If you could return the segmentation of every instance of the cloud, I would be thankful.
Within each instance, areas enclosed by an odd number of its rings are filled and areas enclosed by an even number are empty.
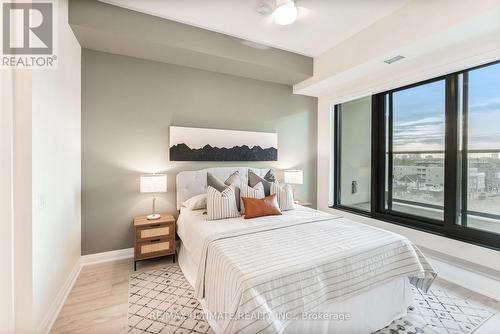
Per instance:
[[[493,100],[488,100],[484,102],[475,102],[477,103],[472,102],[469,106],[469,112],[473,113],[485,111],[489,113],[494,112],[497,114],[499,119],[500,119],[500,99],[491,99]]]
[[[398,122],[394,126],[401,127],[411,126],[418,125],[427,125],[439,123],[444,123],[444,115],[441,117],[429,117],[413,120],[414,121]]]
[[[396,123],[394,126],[394,131],[393,140],[394,150],[411,150],[409,151],[420,150],[424,151],[431,150],[444,150],[444,117],[424,117],[424,118],[403,122]]]

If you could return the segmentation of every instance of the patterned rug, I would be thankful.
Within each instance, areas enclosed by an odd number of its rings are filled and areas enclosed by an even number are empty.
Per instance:
[[[173,264],[164,268],[135,273],[130,276],[129,285],[128,333],[174,333],[178,334],[199,333],[214,333],[204,318],[204,314],[200,305],[193,295],[193,290],[177,264]],[[460,298],[451,292],[438,288],[433,288],[426,294],[413,287],[414,298],[416,305],[409,308],[408,315],[395,321],[385,328],[376,332],[376,334],[414,334],[418,333],[461,334],[471,333],[495,313],[471,301]]]
[[[424,293],[412,286],[415,303],[417,305],[409,307],[407,316],[395,321],[385,328],[376,332],[376,334],[417,333],[462,334],[473,333],[480,325],[494,315],[494,313],[473,302],[459,297],[448,291],[438,288],[431,288],[428,293]]]

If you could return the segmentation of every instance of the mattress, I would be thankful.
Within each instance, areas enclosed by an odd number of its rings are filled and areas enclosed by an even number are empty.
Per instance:
[[[407,307],[412,303],[412,296],[407,277],[398,277],[386,281],[376,286],[351,296],[326,303],[315,313],[337,314],[339,318],[331,320],[305,319],[291,321],[283,331],[287,333],[326,333],[330,332],[355,333],[370,333],[387,325],[393,320],[404,315]],[[315,210],[298,206],[296,210],[284,212],[282,216],[264,217],[245,221],[242,217],[210,222],[206,220],[202,211],[192,211],[182,207],[178,222],[178,233],[181,239],[179,259],[180,266],[188,280],[193,286],[197,285],[197,273],[200,267],[200,261],[203,255],[204,244],[206,240],[222,234],[249,228],[257,230],[261,228],[267,229],[271,226],[278,226],[291,221],[300,221],[330,219],[340,218]],[[226,326],[222,328],[220,321],[208,320],[216,333],[233,331]],[[201,303],[209,310],[204,299]]]

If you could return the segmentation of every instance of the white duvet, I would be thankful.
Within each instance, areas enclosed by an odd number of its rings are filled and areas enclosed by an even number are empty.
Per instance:
[[[221,312],[225,314],[261,312],[269,314],[277,314],[294,310],[298,312],[319,310],[337,300],[339,306],[346,297],[353,300],[362,299],[356,295],[363,292],[387,289],[391,284],[407,277],[417,286],[427,288],[435,277],[435,273],[417,248],[404,237],[308,208],[299,207],[295,210],[286,212],[281,216],[273,216],[247,220],[242,217],[217,221],[207,221],[202,212],[182,209],[178,222],[178,233],[182,240],[184,250],[189,254],[199,272],[194,282],[197,297],[202,299],[208,312]],[[245,321],[237,320],[220,320],[213,326],[216,331],[229,333],[282,332],[294,322],[277,318]],[[381,328],[379,318],[356,328]],[[339,324],[328,323],[322,332],[329,332]],[[298,290],[294,288],[296,279],[307,284]],[[396,297],[393,310],[399,310],[400,299]],[[382,312],[385,322],[395,314]]]
[[[238,230],[244,228],[280,224],[285,222],[302,221],[314,219],[329,218],[341,218],[319,211],[297,205],[295,210],[286,211],[280,216],[269,216],[246,220],[242,217],[211,221],[207,221],[203,210],[192,210],[182,207],[177,223],[177,233],[182,241],[183,245],[189,253],[198,263],[202,253],[204,240],[211,236],[221,233]]]

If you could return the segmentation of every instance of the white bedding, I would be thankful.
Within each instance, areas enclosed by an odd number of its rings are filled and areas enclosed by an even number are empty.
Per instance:
[[[400,316],[404,315],[406,308],[411,302],[411,292],[409,288],[408,279],[404,277],[395,277],[375,286],[371,286],[363,291],[325,304],[317,311],[324,312],[339,312],[350,314],[351,321],[291,321],[283,328],[286,333],[299,333],[303,332],[316,333],[340,332],[345,333],[369,333],[381,328]],[[207,221],[201,210],[193,211],[182,208],[178,221],[178,233],[182,241],[179,260],[181,267],[187,278],[193,286],[197,286],[196,272],[200,267],[200,261],[204,252],[205,242],[222,234],[238,233],[240,229],[266,229],[271,226],[292,225],[296,222],[330,220],[340,218],[322,212],[298,206],[297,210],[284,212],[282,216],[275,216],[246,220],[242,217],[211,222]],[[223,321],[209,321],[216,332],[230,332],[234,331]],[[212,293],[212,301],[208,300],[213,306],[213,295],[218,293],[217,287]],[[227,287],[221,287],[220,293],[227,293]],[[202,303],[206,305],[207,301],[203,299]]]
[[[248,227],[254,227],[275,224],[280,224],[284,222],[307,220],[314,218],[329,217],[336,217],[326,213],[297,205],[297,210],[284,211],[282,216],[269,216],[246,220],[242,217],[211,221],[206,221],[206,214],[203,214],[204,210],[192,210],[182,207],[177,222],[177,233],[182,241],[182,247],[195,259],[198,265],[202,253],[204,240],[209,237],[217,234]],[[190,283],[194,286],[196,281],[191,278]]]

